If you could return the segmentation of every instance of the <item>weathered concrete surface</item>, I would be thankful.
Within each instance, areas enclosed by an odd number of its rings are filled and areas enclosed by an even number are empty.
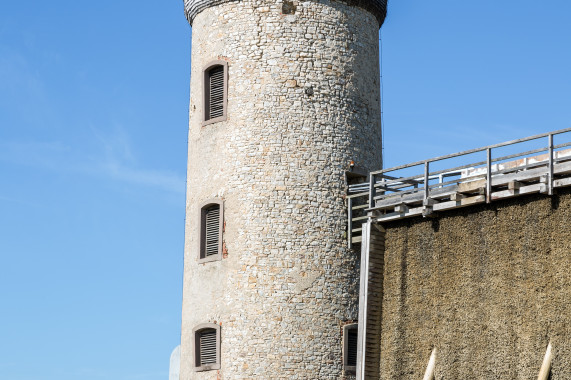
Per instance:
[[[552,341],[554,352],[551,380],[571,380],[571,191],[567,188],[552,198],[539,195],[525,197],[444,213],[439,218],[402,221],[387,224],[382,332],[381,374],[383,379],[418,379],[422,377],[433,347],[437,348],[436,379],[533,379],[537,378],[548,341]]]
[[[376,17],[362,8],[329,1],[295,2],[295,12],[284,15],[282,2],[243,0],[209,7],[197,14],[192,26],[192,47],[186,229],[181,354],[181,379],[340,379],[342,375],[342,325],[358,318],[359,255],[347,248],[344,172],[352,159],[365,170],[381,167],[378,27]],[[223,260],[202,264],[197,263],[199,244],[199,204],[214,197],[224,199],[225,230],[223,236],[226,255]],[[226,60],[228,64],[228,111],[227,120],[202,127],[202,71],[211,60]],[[192,328],[203,323],[221,324],[221,371],[193,372]]]

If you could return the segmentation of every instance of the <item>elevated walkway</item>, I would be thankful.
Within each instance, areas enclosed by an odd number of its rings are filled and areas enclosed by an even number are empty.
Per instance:
[[[372,172],[368,175],[370,181],[349,186],[348,201],[348,243],[350,247],[361,242],[361,223],[370,219],[374,222],[381,223],[416,216],[430,217],[444,211],[526,194],[535,193],[553,194],[554,189],[571,185],[571,140],[571,128],[556,131],[448,155]]]
[[[385,235],[383,223],[416,216],[434,217],[448,210],[534,193],[553,195],[557,188],[571,186],[571,141],[571,128],[561,130],[399,166],[369,173],[368,182],[350,185],[348,197],[348,244],[350,248],[357,248],[356,244],[360,244],[361,264],[359,306],[359,327],[357,357],[357,380],[376,380],[380,378],[379,370],[384,271]],[[433,362],[427,370],[428,377],[435,366]]]

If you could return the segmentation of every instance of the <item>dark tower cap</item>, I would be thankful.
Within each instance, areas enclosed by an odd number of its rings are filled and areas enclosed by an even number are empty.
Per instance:
[[[342,0],[339,2],[354,6],[357,6],[366,10],[373,14],[377,19],[379,23],[379,27],[382,25],[386,16],[387,4],[387,0]],[[188,21],[192,25],[194,19],[198,13],[207,8],[229,2],[235,2],[241,0],[184,0],[185,13]],[[312,0],[317,2],[320,0]]]

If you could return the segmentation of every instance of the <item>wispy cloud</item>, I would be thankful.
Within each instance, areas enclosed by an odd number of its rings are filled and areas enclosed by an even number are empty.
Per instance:
[[[56,170],[60,168],[62,162],[72,153],[70,147],[61,142],[53,141],[54,142],[40,141],[0,141],[0,161],[23,165],[40,167],[42,168]]]
[[[102,173],[113,179],[139,185],[150,186],[177,193],[183,193],[185,181],[183,177],[176,173],[171,171],[162,171],[129,167],[125,165],[119,160],[108,160],[101,165]]]
[[[91,128],[93,134],[99,143],[101,149],[99,152],[100,156],[92,162],[92,167],[96,168],[100,173],[115,180],[146,186],[150,186],[177,193],[184,192],[185,184],[184,177],[174,171],[166,170],[158,170],[139,167],[137,158],[133,151],[129,136],[125,129],[120,126],[115,126],[113,133],[107,134],[96,128]]]
[[[10,165],[25,166],[34,170],[43,170],[62,173],[66,172],[135,185],[155,188],[167,192],[179,194],[185,191],[184,173],[158,167],[161,163],[147,163],[141,155],[142,148],[133,145],[127,129],[118,123],[96,128],[88,125],[70,126],[61,125],[68,119],[52,101],[37,65],[23,53],[5,44],[0,44],[0,111],[6,111],[12,118],[6,118],[17,125],[0,127],[15,130],[26,127],[28,134],[37,132],[40,137],[26,140],[23,133],[0,133],[0,161]],[[53,130],[62,133],[71,132],[73,136],[64,134],[49,140],[45,139]],[[46,52],[49,59],[58,60],[57,54]],[[19,136],[8,139],[8,135]]]
[[[165,170],[143,167],[139,163],[127,133],[121,128],[115,128],[112,133],[105,133],[99,129],[91,128],[93,145],[86,146],[75,146],[59,141],[0,141],[0,161],[27,166],[49,171],[74,173],[142,186],[151,187],[165,191],[179,194],[185,192],[185,180],[183,175],[172,170]]]
[[[126,376],[125,379],[131,380],[132,379],[150,379],[148,378],[164,379],[168,378],[169,374],[167,371],[162,371],[160,372],[154,372],[135,374]]]
[[[23,54],[8,47],[0,45],[0,109],[3,113],[18,115],[21,121],[38,125],[45,124],[46,118],[50,119],[54,118],[54,113],[45,85],[38,68],[31,64],[29,59]]]
[[[168,371],[153,371],[137,373],[123,375],[119,375],[116,373],[111,373],[103,369],[99,368],[79,368],[74,371],[73,370],[71,374],[80,378],[85,377],[107,379],[126,380],[149,379],[163,379],[168,378]]]
[[[115,125],[112,133],[105,133],[101,130],[94,127],[89,128],[92,134],[99,143],[105,157],[111,159],[119,158],[132,163],[135,161],[135,157],[133,153],[129,136],[123,127],[119,125]]]

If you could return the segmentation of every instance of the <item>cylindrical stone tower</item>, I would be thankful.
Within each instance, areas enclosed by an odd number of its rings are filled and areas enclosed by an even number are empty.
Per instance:
[[[192,28],[191,88],[188,159],[181,356],[181,379],[344,379],[342,325],[358,319],[359,253],[347,248],[346,234],[345,173],[351,161],[366,170],[381,168],[381,144],[378,31],[386,12],[386,0],[305,1],[229,0],[185,0],[185,11]]]

